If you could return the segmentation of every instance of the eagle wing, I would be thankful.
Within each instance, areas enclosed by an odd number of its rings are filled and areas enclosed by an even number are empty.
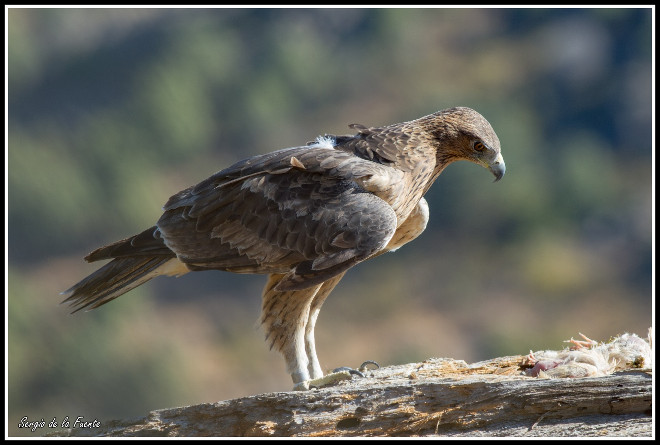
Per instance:
[[[165,212],[156,225],[166,245],[192,270],[217,269],[243,273],[286,273],[277,290],[295,290],[313,286],[341,273],[384,248],[396,230],[397,218],[391,206],[368,190],[368,184],[376,183],[381,186],[390,176],[394,182],[397,177],[394,169],[358,157],[353,154],[325,147],[296,147],[249,158],[215,174],[206,180],[171,197],[164,207]]]

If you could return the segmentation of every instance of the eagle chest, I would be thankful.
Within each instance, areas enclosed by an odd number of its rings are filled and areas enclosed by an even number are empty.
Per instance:
[[[428,183],[433,180],[433,170],[432,166],[420,165],[415,170],[405,173],[404,178],[394,190],[393,199],[390,203],[396,213],[399,227],[403,223],[417,206],[419,202],[428,188]]]

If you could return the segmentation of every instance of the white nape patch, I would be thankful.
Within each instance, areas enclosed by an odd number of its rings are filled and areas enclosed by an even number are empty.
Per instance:
[[[334,148],[336,144],[335,138],[330,136],[318,136],[313,144],[310,145],[310,147],[319,148]]]

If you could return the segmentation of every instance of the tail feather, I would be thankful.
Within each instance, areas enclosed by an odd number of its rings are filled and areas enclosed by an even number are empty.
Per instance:
[[[158,255],[173,256],[173,252],[166,246],[163,240],[160,236],[160,232],[156,226],[152,227],[136,235],[110,244],[99,248],[95,250],[85,257],[86,261],[91,262],[99,260],[123,257],[133,257],[137,255],[160,256]]]
[[[136,235],[99,248],[88,255],[85,260],[89,262],[106,259],[112,260],[61,294],[71,294],[61,303],[69,303],[71,307],[75,308],[74,313],[84,308],[94,309],[116,298],[159,275],[180,275],[190,271],[187,266],[177,259],[175,253],[166,246],[157,227],[154,226]]]
[[[160,275],[172,275],[188,272],[178,267],[183,265],[179,260],[172,256],[138,256],[134,257],[124,257],[116,258],[61,294],[71,294],[61,303],[68,303],[75,308],[74,313],[84,308],[94,309],[118,297],[153,278]]]

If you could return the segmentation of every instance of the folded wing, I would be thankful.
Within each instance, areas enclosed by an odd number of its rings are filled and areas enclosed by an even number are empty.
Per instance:
[[[297,147],[250,158],[219,172],[202,182],[171,197],[164,207],[165,213],[156,224],[166,245],[192,270],[217,269],[243,273],[285,273],[285,277],[278,286],[278,290],[296,290],[316,285],[344,271],[381,250],[389,241],[397,227],[396,215],[390,205],[361,186],[372,176],[386,177],[390,168],[345,152],[322,147]]]

